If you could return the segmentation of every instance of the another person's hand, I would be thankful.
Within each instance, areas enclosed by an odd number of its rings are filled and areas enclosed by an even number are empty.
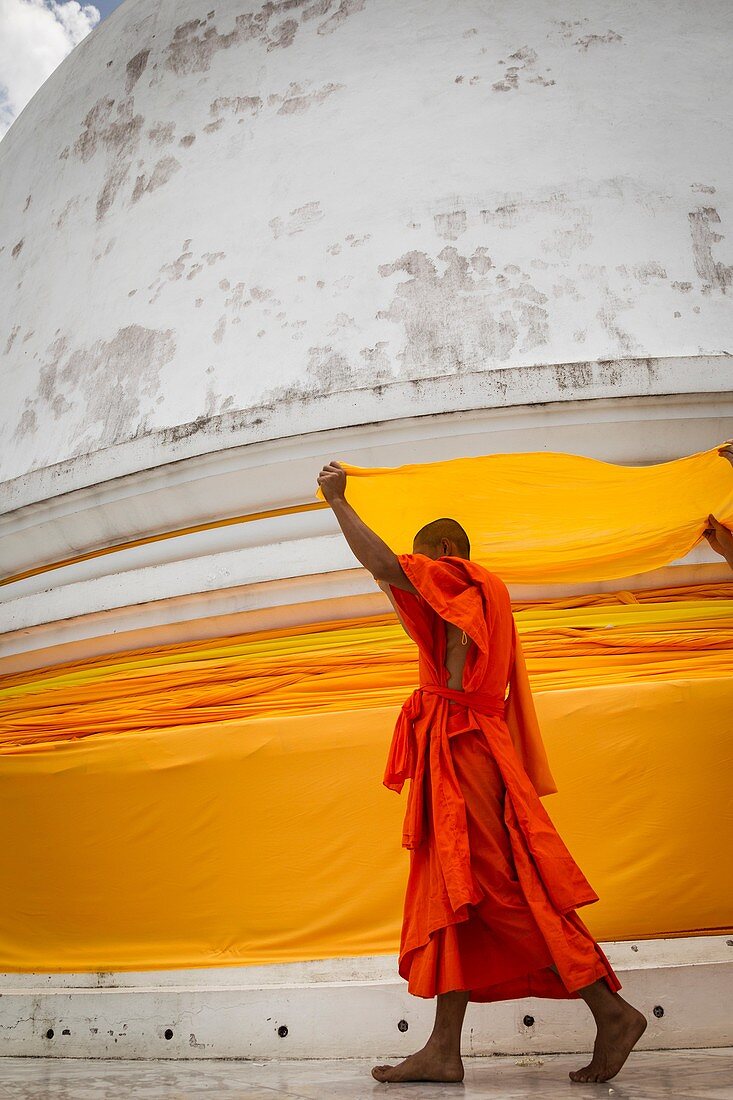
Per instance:
[[[718,454],[722,457],[726,458],[733,466],[733,439],[728,439],[718,449]]]
[[[733,567],[733,531],[718,521],[712,514],[708,516],[708,522],[709,526],[703,533],[714,552],[725,558],[728,563]]]
[[[345,491],[347,475],[338,462],[333,460],[323,467],[317,480],[326,501],[330,503],[333,499],[345,497]]]

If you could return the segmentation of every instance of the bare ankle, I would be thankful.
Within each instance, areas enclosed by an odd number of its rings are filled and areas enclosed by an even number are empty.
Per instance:
[[[444,1057],[451,1056],[460,1058],[460,1041],[457,1043],[454,1037],[438,1033],[430,1036],[425,1046]]]

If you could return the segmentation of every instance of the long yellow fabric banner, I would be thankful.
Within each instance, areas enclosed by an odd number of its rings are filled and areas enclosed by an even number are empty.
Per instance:
[[[399,838],[405,803],[381,785],[385,755],[399,706],[416,682],[416,650],[390,615],[382,617],[139,651],[7,677],[0,684],[0,829],[8,841],[0,847],[0,969],[11,971],[125,970],[282,962],[397,951],[407,863]],[[722,874],[733,837],[733,813],[727,789],[733,758],[733,741],[721,732],[721,715],[729,714],[733,667],[733,584],[677,592],[626,594],[522,606],[516,611],[557,791],[543,803],[602,900],[583,915],[598,940],[733,930],[733,900],[729,876]]]
[[[733,524],[733,475],[730,464],[713,449],[663,464],[637,467],[621,466],[579,456],[557,453],[498,454],[392,467],[360,467],[338,459],[347,476],[346,498],[360,516],[396,553],[410,552],[415,532],[432,520],[449,515],[463,525],[471,542],[471,557],[510,583],[589,581],[632,576],[659,567],[686,555],[700,539],[710,513],[723,523]],[[314,496],[324,499],[320,486]]]
[[[242,718],[291,716],[401,704],[414,686],[416,648],[391,614],[374,618],[352,620],[140,650],[5,677],[0,683],[0,757],[33,750],[33,746],[109,733],[133,735],[141,731]],[[534,691],[643,680],[733,675],[733,582],[709,587],[709,597],[674,601],[648,591],[641,602],[624,594],[613,603],[607,595],[578,608],[529,603],[515,614]]]

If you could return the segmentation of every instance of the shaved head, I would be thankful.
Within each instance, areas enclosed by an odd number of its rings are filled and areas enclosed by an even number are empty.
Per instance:
[[[413,539],[413,553],[421,553],[434,559],[444,555],[461,557],[470,560],[470,544],[466,531],[457,521],[451,518],[443,517],[430,522],[419,530]]]

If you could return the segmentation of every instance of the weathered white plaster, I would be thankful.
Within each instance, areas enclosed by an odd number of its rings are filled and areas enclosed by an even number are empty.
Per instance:
[[[248,0],[211,11],[207,0],[128,0],[81,43],[38,91],[0,144],[0,342],[2,481],[37,474],[32,500],[195,453],[297,433],[464,408],[575,398],[717,389],[731,343],[731,84],[721,78],[733,16],[729,4],[673,0],[660,15],[653,0],[529,0],[523,4],[373,0],[292,0],[284,9]]]

